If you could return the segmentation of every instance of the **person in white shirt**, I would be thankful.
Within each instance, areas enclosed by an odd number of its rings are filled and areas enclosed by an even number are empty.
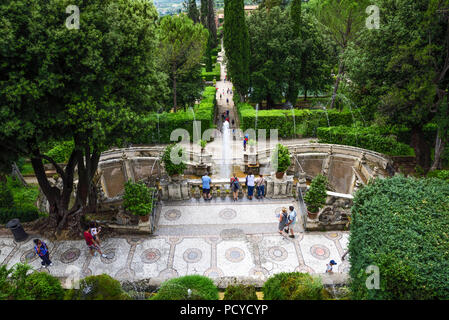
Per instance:
[[[100,245],[99,232],[101,231],[101,227],[98,226],[96,222],[92,222],[90,226],[90,232],[94,240]]]
[[[338,264],[333,260],[330,260],[329,264],[326,264],[326,273],[332,273],[333,271],[333,265],[334,265]]]
[[[251,201],[253,196],[255,184],[255,178],[253,174],[248,174],[246,178],[246,182],[248,193],[248,197]]]
[[[262,174],[260,174],[259,178],[256,179],[257,197],[257,199],[259,199],[263,198],[264,194],[264,192],[265,182]]]
[[[288,237],[292,238],[295,238],[293,230],[293,227],[296,222],[297,213],[296,212],[293,206],[290,206],[289,209],[290,211],[288,217],[288,221],[286,225],[290,231],[291,235]]]

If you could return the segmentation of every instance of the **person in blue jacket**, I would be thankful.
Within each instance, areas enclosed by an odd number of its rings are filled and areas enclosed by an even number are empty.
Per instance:
[[[53,265],[49,257],[49,253],[47,245],[42,241],[38,239],[35,239],[34,241],[35,245],[34,249],[36,253],[42,260],[41,264],[45,269],[47,266],[51,266]]]

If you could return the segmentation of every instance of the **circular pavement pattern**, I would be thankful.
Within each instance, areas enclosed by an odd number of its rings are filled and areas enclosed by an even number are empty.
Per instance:
[[[151,264],[156,262],[160,259],[161,255],[160,251],[158,249],[154,248],[152,248],[145,250],[141,255],[141,259],[143,263]]]
[[[200,261],[202,257],[202,251],[196,248],[190,248],[186,250],[183,255],[183,259],[188,263],[195,263]]]
[[[233,209],[228,208],[224,209],[219,212],[219,216],[224,219],[229,220],[234,219],[237,215],[236,211]]]
[[[181,215],[181,211],[177,209],[169,209],[171,210],[167,210],[164,214],[164,216],[167,220],[171,221],[174,221],[179,219]]]
[[[253,267],[249,272],[249,276],[254,278],[261,279],[265,279],[269,274],[268,270],[262,267]]]
[[[324,260],[328,258],[330,253],[329,249],[323,245],[314,245],[310,248],[310,252],[312,255],[314,257],[321,260]]]
[[[245,255],[244,251],[242,249],[235,247],[227,249],[225,254],[226,258],[228,261],[236,263],[241,261],[244,259]]]
[[[20,259],[21,263],[31,262],[37,259],[38,256],[37,255],[34,250],[35,249],[31,249],[26,251],[22,254],[22,255]]]
[[[342,238],[342,234],[337,232],[334,232],[330,233],[326,233],[324,234],[326,238],[330,239],[331,240],[338,240]]]
[[[104,258],[101,255],[100,257],[101,261],[106,264],[110,264],[117,260],[116,248],[108,248],[103,250],[102,249],[103,254],[104,254],[108,257]]]
[[[76,248],[70,248],[63,253],[62,253],[60,258],[61,262],[68,264],[69,264],[75,261],[79,258],[81,253],[80,249]]]
[[[268,253],[270,257],[274,260],[279,261],[283,261],[288,258],[288,254],[285,248],[277,246],[275,246],[270,248],[269,247]]]
[[[218,268],[215,268],[213,267],[206,270],[203,275],[212,278],[216,278],[221,277],[223,276],[223,272]]]

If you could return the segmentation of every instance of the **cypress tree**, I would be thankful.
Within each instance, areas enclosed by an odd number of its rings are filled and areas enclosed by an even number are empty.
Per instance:
[[[214,2],[213,0],[208,0],[208,12],[207,19],[208,29],[210,34],[211,40],[211,48],[215,48],[217,45],[217,30],[215,21]]]
[[[200,16],[199,11],[196,4],[196,0],[186,0],[188,1],[184,2],[184,6],[187,10],[187,13],[188,17],[194,21],[194,23],[196,23],[200,22]]]
[[[240,101],[243,101],[249,89],[249,57],[250,53],[249,48],[249,37],[245,19],[244,6],[244,0],[225,0],[224,21],[224,45],[228,62],[227,65],[228,74],[232,80],[237,92],[240,96]]]
[[[204,27],[207,28],[208,26],[207,22],[208,6],[208,0],[201,0],[201,5],[200,10],[201,14],[200,16],[200,20]]]

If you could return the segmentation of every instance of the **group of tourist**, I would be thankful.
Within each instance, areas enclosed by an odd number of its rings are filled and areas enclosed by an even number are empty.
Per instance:
[[[284,236],[284,232],[287,236],[290,232],[289,238],[295,238],[293,229],[293,225],[295,224],[297,219],[297,215],[296,211],[293,206],[289,206],[289,212],[286,211],[288,210],[284,207],[279,215],[279,219],[278,232],[282,235],[280,236]]]
[[[257,199],[263,199],[265,192],[265,179],[261,173],[256,180],[254,174],[248,174],[245,180],[247,188],[248,199],[252,201],[254,194],[254,189],[256,188],[257,195],[256,196]],[[202,176],[202,186],[203,196],[204,200],[212,200],[212,195],[210,194],[211,182],[211,178],[206,174]],[[235,173],[234,173],[230,180],[230,184],[229,189],[231,189],[233,193],[233,201],[238,201],[238,194],[241,187],[240,182],[238,178]]]

